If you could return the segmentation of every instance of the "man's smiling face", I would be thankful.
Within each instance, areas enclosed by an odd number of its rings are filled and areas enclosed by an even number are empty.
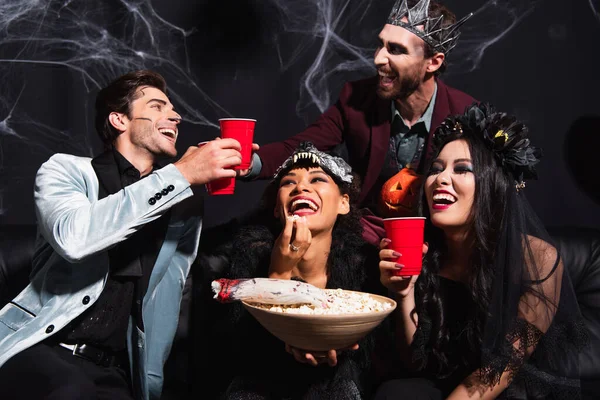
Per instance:
[[[425,58],[424,41],[410,31],[398,26],[386,24],[379,35],[379,45],[376,51],[374,60],[379,76],[378,94],[381,98],[394,100],[399,99],[405,99],[418,89],[424,79],[427,68],[432,60]]]
[[[142,87],[138,89],[140,96],[135,99],[131,104],[130,113],[127,129],[123,134],[128,136],[129,142],[139,150],[145,151],[152,154],[157,157],[162,156],[174,157],[178,154],[175,146],[178,134],[178,125],[181,120],[180,116],[175,110],[165,93],[158,89],[153,87]]]

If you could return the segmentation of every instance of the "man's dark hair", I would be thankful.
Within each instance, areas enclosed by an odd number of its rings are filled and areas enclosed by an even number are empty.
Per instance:
[[[434,1],[431,1],[429,5],[429,18],[436,18],[443,14],[441,25],[442,29],[456,23],[457,21],[455,14],[442,4]],[[424,43],[424,54],[425,58],[429,58],[433,57],[437,53],[433,50],[432,46],[425,42]],[[443,63],[440,67],[434,74],[436,76],[442,74],[445,70],[447,66],[446,58]],[[411,8],[416,4],[418,0],[409,0],[408,4]],[[437,35],[433,35],[434,39],[438,40],[440,38],[434,37]]]
[[[101,89],[96,98],[95,109],[95,127],[106,149],[111,148],[115,140],[121,133],[110,123],[109,118],[110,113],[115,112],[124,114],[131,119],[131,104],[142,95],[138,89],[142,87],[152,87],[160,90],[166,94],[166,80],[158,73],[148,70],[136,70],[121,76],[102,89]]]

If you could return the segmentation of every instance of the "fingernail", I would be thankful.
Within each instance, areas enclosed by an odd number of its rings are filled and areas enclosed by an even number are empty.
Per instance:
[[[396,263],[395,266],[396,269],[401,269],[405,266],[404,265]]]
[[[386,243],[391,243],[391,240],[387,238],[383,238],[382,241]]]
[[[395,257],[401,257],[402,255],[402,254],[395,251],[391,254]]]

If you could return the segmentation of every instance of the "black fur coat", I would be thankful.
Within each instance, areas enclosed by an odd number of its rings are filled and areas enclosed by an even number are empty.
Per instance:
[[[325,365],[315,367],[297,362],[291,355],[285,352],[284,343],[265,330],[239,303],[221,304],[212,299],[210,284],[213,279],[224,278],[232,279],[237,278],[267,277],[271,253],[279,228],[255,224],[241,224],[235,221],[220,227],[205,231],[195,269],[201,280],[201,321],[196,329],[200,338],[199,346],[206,346],[201,362],[204,379],[209,375],[213,393],[211,398],[246,399],[277,398],[304,399],[355,399],[367,397],[371,390],[371,353],[374,347],[374,332],[359,342],[360,349],[340,354],[336,368]],[[328,263],[328,288],[340,288],[381,294],[385,292],[379,281],[378,250],[362,240],[361,233],[334,228],[332,246]]]

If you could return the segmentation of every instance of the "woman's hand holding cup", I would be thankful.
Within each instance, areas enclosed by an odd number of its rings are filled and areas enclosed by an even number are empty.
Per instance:
[[[414,286],[419,275],[412,275],[404,276],[397,274],[405,266],[395,261],[402,255],[396,251],[386,247],[391,243],[390,239],[385,238],[380,241],[380,253],[379,251],[380,261],[379,265],[380,273],[380,281],[384,286],[402,298],[405,297],[414,291]],[[423,244],[423,255],[427,254],[428,248],[427,244]]]

